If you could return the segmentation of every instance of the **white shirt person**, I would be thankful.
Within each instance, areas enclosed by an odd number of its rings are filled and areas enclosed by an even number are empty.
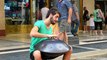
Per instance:
[[[45,20],[47,13],[49,10],[50,9],[45,6],[48,4],[44,3],[44,6],[41,10],[42,16],[42,20]]]

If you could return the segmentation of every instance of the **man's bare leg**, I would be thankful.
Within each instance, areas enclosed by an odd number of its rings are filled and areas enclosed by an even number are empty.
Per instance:
[[[42,60],[40,51],[39,50],[35,50],[37,51],[34,51],[33,55],[35,60]]]
[[[68,36],[66,32],[64,32],[64,39],[67,44],[68,44]]]
[[[64,35],[63,37],[63,32],[60,32],[58,35],[58,39],[63,40],[64,38],[63,39]]]
[[[64,43],[65,41],[68,45],[68,37],[66,32],[61,32],[59,35],[59,39],[62,40],[64,40]]]
[[[72,49],[71,49],[66,53],[64,54],[63,59],[64,60],[70,60],[70,58],[72,53]]]

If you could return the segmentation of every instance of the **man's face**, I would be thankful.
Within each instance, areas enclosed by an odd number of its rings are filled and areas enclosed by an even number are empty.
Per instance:
[[[57,21],[58,23],[59,14],[57,13],[54,15],[53,16],[50,20],[52,25],[54,25]]]

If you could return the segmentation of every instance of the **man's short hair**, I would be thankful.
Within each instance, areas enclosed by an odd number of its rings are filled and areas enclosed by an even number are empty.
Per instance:
[[[54,15],[58,13],[60,18],[61,16],[61,15],[57,9],[58,8],[54,8],[54,7],[50,9],[49,8],[48,14],[47,12],[46,18],[48,18],[50,14]]]

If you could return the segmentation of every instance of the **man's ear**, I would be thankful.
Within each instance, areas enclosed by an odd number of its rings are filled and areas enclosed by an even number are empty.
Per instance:
[[[48,16],[51,18],[54,16],[51,14]]]

